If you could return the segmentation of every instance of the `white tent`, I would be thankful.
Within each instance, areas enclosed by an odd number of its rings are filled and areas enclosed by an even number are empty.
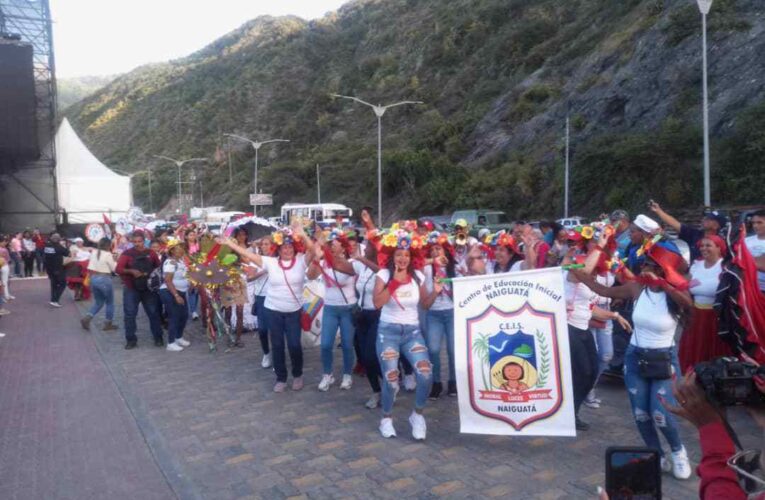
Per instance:
[[[117,174],[98,160],[83,143],[66,118],[59,127],[56,137],[56,176],[59,206],[67,211],[69,223],[82,223],[103,222],[103,213],[115,220],[125,215],[132,203],[132,198],[130,177]]]

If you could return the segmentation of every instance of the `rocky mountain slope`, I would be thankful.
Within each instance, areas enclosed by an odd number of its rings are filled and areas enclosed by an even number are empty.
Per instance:
[[[676,207],[701,204],[701,65],[700,14],[691,0],[405,0],[357,0],[320,20],[309,22],[296,18],[258,18],[185,59],[139,68],[71,107],[67,114],[97,155],[110,165],[130,171],[155,166],[154,205],[168,200],[176,190],[176,168],[151,160],[153,153],[177,157],[206,156],[215,159],[210,167],[198,171],[206,201],[245,209],[252,178],[253,150],[245,143],[227,141],[221,134],[230,132],[262,140],[279,136],[292,142],[262,147],[259,187],[274,194],[276,207],[287,201],[313,201],[316,196],[315,163],[322,165],[322,198],[358,207],[376,200],[376,120],[370,108],[330,97],[331,93],[354,95],[376,104],[415,98],[426,104],[392,109],[383,117],[384,187],[388,217],[448,211],[456,207],[481,206],[501,208],[521,217],[555,216],[562,211],[562,138],[567,110],[572,120],[572,210],[586,214],[619,206],[636,207],[650,196]],[[717,0],[709,17],[711,120],[713,136],[714,201],[729,203],[759,202],[765,134],[755,125],[765,118],[765,5],[759,0]],[[146,204],[147,185],[136,177],[136,198]],[[230,184],[227,158],[230,147],[234,180]]]

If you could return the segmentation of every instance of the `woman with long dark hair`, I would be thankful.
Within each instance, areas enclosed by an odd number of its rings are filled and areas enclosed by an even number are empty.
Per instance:
[[[98,244],[97,250],[91,253],[87,268],[90,275],[90,284],[94,298],[94,302],[87,314],[81,320],[82,327],[86,330],[90,330],[91,321],[104,305],[106,306],[106,321],[102,327],[102,331],[111,331],[119,329],[113,322],[114,318],[114,296],[112,278],[116,268],[116,263],[111,252],[111,240],[103,237]]]
[[[608,287],[598,284],[592,275],[577,270],[571,271],[581,283],[601,297],[635,301],[632,316],[634,330],[624,359],[624,379],[636,424],[646,446],[659,450],[662,456],[661,463],[662,469],[667,472],[671,471],[677,479],[688,479],[692,472],[685,448],[682,443],[674,415],[666,409],[665,404],[676,406],[672,389],[672,378],[681,375],[674,338],[678,325],[682,324],[693,303],[688,289],[688,283],[677,270],[684,267],[683,259],[675,246],[661,241],[650,240],[643,246],[643,253],[646,257],[639,276],[620,286]],[[671,447],[671,463],[665,457],[659,437],[660,430]],[[647,360],[654,360],[652,364],[661,366],[661,371],[647,370]],[[659,363],[657,359],[668,360]]]
[[[447,394],[452,397],[457,395],[454,350],[454,304],[452,298],[452,287],[449,281],[456,276],[455,267],[454,248],[446,233],[431,232],[428,236],[428,244],[426,248],[430,254],[431,264],[424,267],[426,289],[428,294],[432,294],[436,283],[441,283],[441,290],[426,313],[426,339],[433,368],[433,382],[429,397],[432,401],[439,398],[443,390],[441,379],[441,362],[440,358],[442,339],[445,338],[448,361],[448,383]]]
[[[384,382],[382,393],[382,419],[379,426],[380,433],[387,438],[396,436],[392,418],[392,410],[395,396],[399,389],[399,376],[398,361],[403,354],[414,368],[417,381],[414,409],[409,418],[414,439],[423,441],[426,436],[426,423],[422,413],[430,391],[432,380],[432,367],[427,346],[419,326],[418,305],[428,310],[443,289],[442,282],[434,282],[431,294],[427,291],[424,275],[415,269],[415,255],[424,243],[421,237],[402,230],[395,224],[388,233],[382,234],[380,251],[387,260],[385,267],[378,272],[374,292],[374,306],[381,308],[376,347]]]

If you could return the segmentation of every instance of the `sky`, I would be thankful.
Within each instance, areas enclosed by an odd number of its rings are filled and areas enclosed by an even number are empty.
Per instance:
[[[57,78],[124,73],[146,63],[165,61],[188,55],[250,20],[262,15],[296,15],[305,19],[314,19],[338,8],[349,0],[87,0],[50,0],[52,15]]]

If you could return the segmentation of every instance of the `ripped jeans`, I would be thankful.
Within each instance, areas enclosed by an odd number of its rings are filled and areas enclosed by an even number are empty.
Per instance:
[[[417,381],[415,397],[415,409],[420,410],[424,407],[431,389],[432,381],[432,368],[427,347],[418,325],[408,325],[380,322],[378,326],[376,348],[384,383],[382,390],[382,410],[384,415],[390,415],[393,407],[395,396],[399,389],[399,380],[398,363],[401,353],[413,366]]]
[[[667,411],[659,400],[659,396],[663,397],[668,404],[678,405],[672,393],[673,378],[661,380],[645,379],[639,375],[637,347],[630,344],[625,354],[624,367],[624,379],[636,424],[646,446],[659,450],[664,455],[658,434],[657,428],[661,431],[673,451],[679,451],[683,446],[680,437],[677,423],[674,415]],[[675,375],[680,373],[676,347],[655,350],[671,350]]]

